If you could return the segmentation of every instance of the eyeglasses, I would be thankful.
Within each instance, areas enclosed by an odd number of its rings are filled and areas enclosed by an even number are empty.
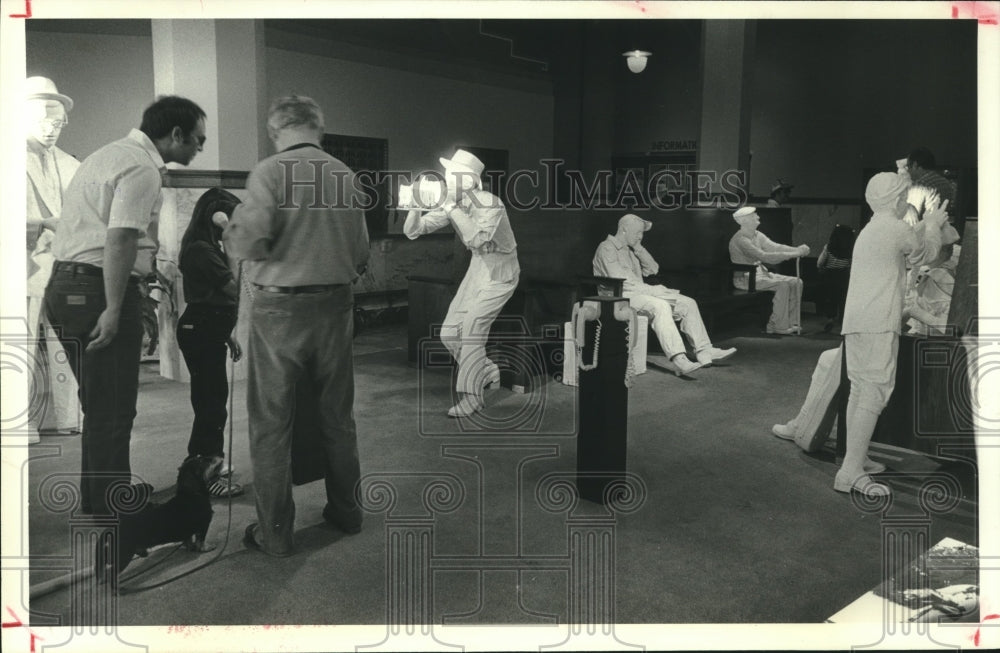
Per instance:
[[[69,121],[58,119],[43,119],[38,122],[41,126],[52,129],[60,129],[67,125]]]

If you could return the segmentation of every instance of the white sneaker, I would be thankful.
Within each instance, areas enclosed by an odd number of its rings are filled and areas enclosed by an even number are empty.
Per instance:
[[[447,416],[457,418],[464,417],[468,417],[483,409],[483,403],[481,399],[471,394],[465,394],[461,400],[454,406],[448,410]]]
[[[709,366],[714,362],[724,360],[736,353],[737,349],[735,348],[722,349],[711,346],[696,353],[697,360],[705,366]]]
[[[790,423],[788,424],[775,424],[772,428],[772,433],[777,437],[786,440],[795,440],[797,436],[793,425]]]
[[[835,475],[834,489],[839,492],[849,493],[853,490],[865,495],[870,498],[874,498],[887,497],[891,495],[891,489],[887,485],[874,481],[869,475],[864,473],[852,479],[845,475],[841,470]]]
[[[670,359],[670,361],[674,369],[675,374],[679,377],[690,373],[704,366],[703,362],[694,363],[684,354],[680,354]]]
[[[713,346],[709,350],[713,360],[716,361],[724,360],[728,358],[737,352],[737,349],[735,347],[726,349],[717,348]]]
[[[871,474],[876,474],[884,472],[887,466],[882,463],[878,462],[866,457],[866,459],[863,464],[863,468],[866,473]]]

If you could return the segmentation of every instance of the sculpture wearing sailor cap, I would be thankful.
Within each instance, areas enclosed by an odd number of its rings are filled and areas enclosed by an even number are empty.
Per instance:
[[[776,264],[792,258],[807,256],[810,250],[805,244],[795,247],[775,243],[757,230],[760,220],[754,207],[742,207],[733,214],[734,220],[741,226],[729,242],[731,261],[737,264],[756,265],[756,290],[775,290],[772,302],[772,312],[767,325],[767,332],[777,334],[796,334],[800,332],[799,319],[803,284],[801,279],[770,272],[763,264]],[[746,289],[748,285],[747,272],[736,272],[733,281],[737,288]]]

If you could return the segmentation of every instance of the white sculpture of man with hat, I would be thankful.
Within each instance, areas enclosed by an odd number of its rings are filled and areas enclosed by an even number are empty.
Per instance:
[[[520,269],[516,251],[516,242],[503,204],[498,197],[482,189],[481,177],[485,165],[472,153],[459,148],[450,159],[439,158],[445,170],[447,192],[438,206],[410,208],[403,229],[408,238],[413,239],[451,224],[472,255],[470,265],[450,305],[442,327],[441,339],[458,364],[456,388],[460,400],[447,412],[450,417],[468,417],[483,409],[483,387],[499,383],[499,367],[486,356],[485,345],[493,322],[517,287]],[[418,187],[413,190],[414,197],[421,197]]]
[[[628,299],[632,308],[649,314],[654,332],[676,375],[680,376],[729,357],[737,352],[735,347],[723,350],[713,346],[703,323],[697,303],[674,289],[645,283],[642,277],[654,275],[659,271],[659,265],[641,244],[643,233],[652,227],[652,223],[633,214],[627,214],[619,219],[617,233],[607,237],[597,248],[592,264],[594,275],[624,279],[623,294]],[[688,358],[685,346],[674,320],[679,320],[681,329],[690,339],[698,362],[694,363]]]
[[[32,342],[38,336],[40,323],[44,321],[41,306],[54,259],[51,250],[51,242],[61,214],[63,194],[80,164],[75,158],[57,147],[56,143],[73,107],[73,100],[59,91],[51,79],[36,76],[26,79],[25,107],[27,152],[26,166],[27,177],[26,212],[28,271],[28,321]],[[55,356],[62,349],[56,337],[46,338],[47,360],[45,370],[36,369],[35,373],[46,375],[44,388],[37,386],[36,393],[44,403],[39,412],[32,410],[32,414],[37,415],[37,422],[31,425],[33,429],[66,430],[79,428],[79,413],[76,383],[64,356]],[[42,326],[43,334],[49,328],[46,321]],[[37,442],[37,433],[32,433],[32,439]]]
[[[756,290],[774,290],[771,315],[767,325],[767,333],[780,334],[800,334],[800,308],[803,285],[801,279],[771,272],[762,264],[776,264],[792,258],[807,256],[811,250],[805,244],[795,247],[775,243],[757,230],[760,220],[754,207],[744,207],[737,210],[732,217],[741,226],[728,243],[732,263],[756,266]],[[734,278],[735,287],[746,290],[748,286],[747,272],[736,272]]]
[[[767,207],[779,207],[787,203],[790,198],[791,191],[795,186],[779,178],[772,185],[770,189],[770,197],[767,203]]]

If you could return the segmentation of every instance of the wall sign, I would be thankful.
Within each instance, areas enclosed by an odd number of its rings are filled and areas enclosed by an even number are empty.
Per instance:
[[[693,151],[697,150],[697,140],[660,140],[651,142],[651,151],[658,152],[689,151]]]

